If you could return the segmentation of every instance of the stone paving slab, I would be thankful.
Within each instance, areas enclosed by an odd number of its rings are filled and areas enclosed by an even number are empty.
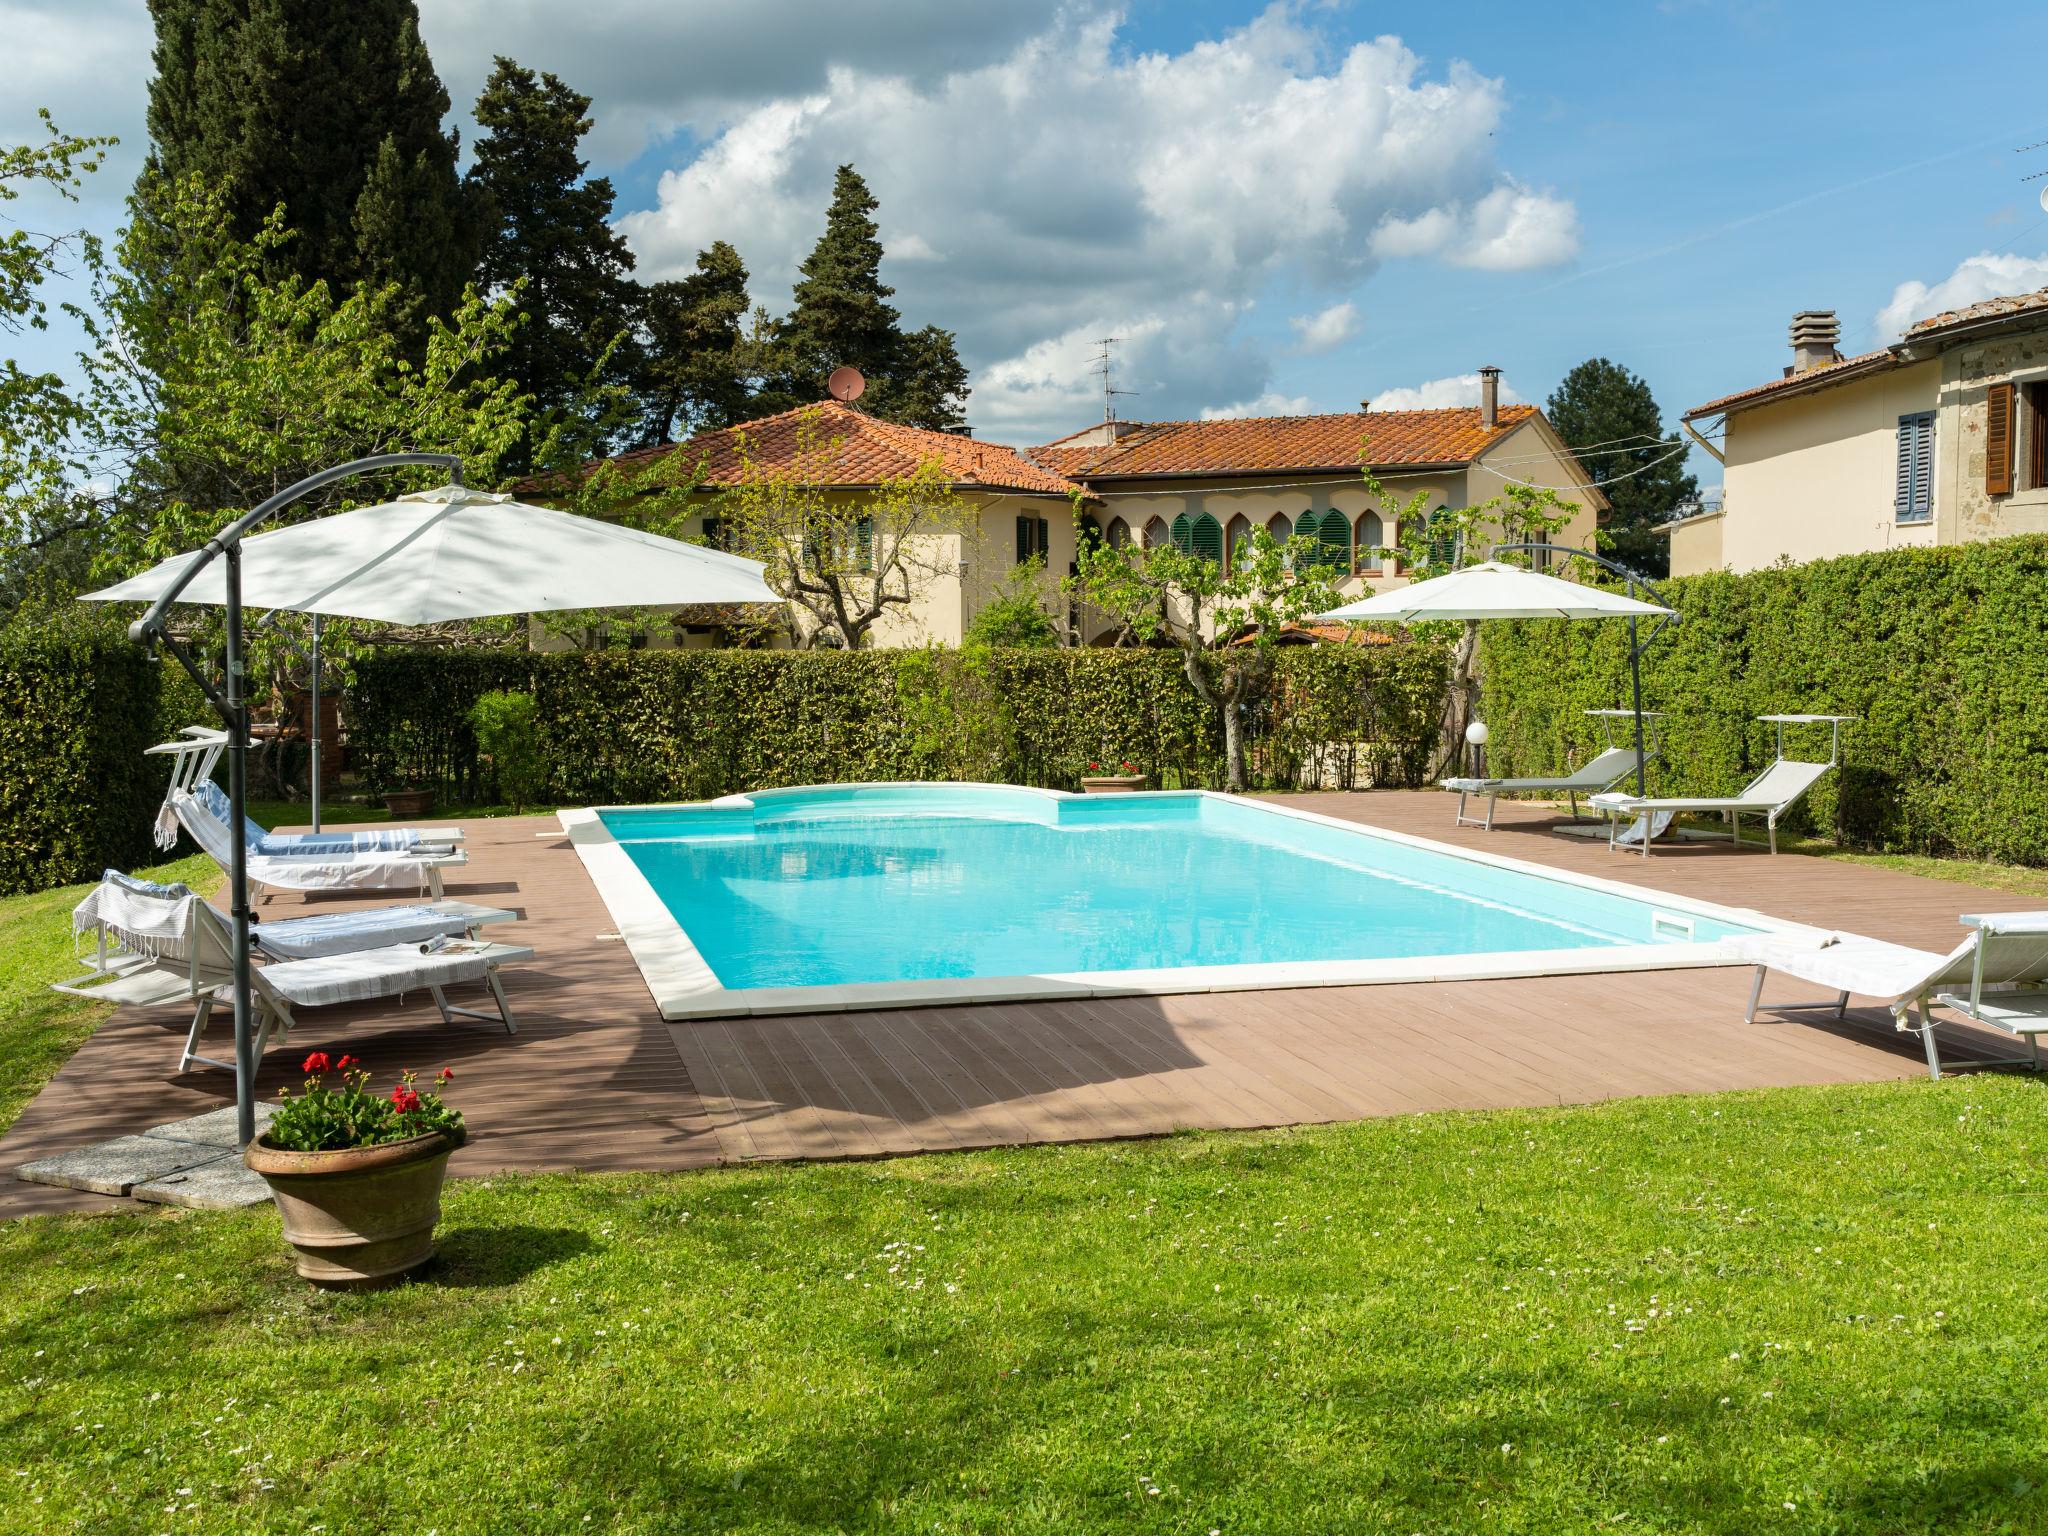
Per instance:
[[[197,1209],[236,1209],[270,1201],[270,1190],[260,1175],[250,1170],[237,1154],[231,1154],[133,1187],[129,1193],[133,1199]]]
[[[268,1186],[242,1163],[236,1136],[237,1111],[233,1106],[153,1127],[137,1135],[121,1137],[22,1165],[15,1172],[21,1180],[102,1194],[197,1208],[236,1208],[268,1199]],[[258,1104],[256,1119],[260,1131],[274,1112],[274,1105]]]
[[[143,1135],[201,1144],[231,1150],[238,1148],[236,1108],[231,1105],[208,1113],[152,1127]],[[275,1106],[265,1101],[255,1104],[255,1124],[259,1135],[275,1113]]]
[[[137,1185],[235,1156],[232,1149],[180,1140],[153,1133],[122,1137],[22,1165],[15,1172],[20,1179],[108,1195],[127,1195]]]

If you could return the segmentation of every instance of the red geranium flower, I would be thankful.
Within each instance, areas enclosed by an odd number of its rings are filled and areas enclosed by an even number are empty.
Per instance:
[[[437,1080],[444,1083],[452,1080],[455,1074],[453,1073],[452,1068],[444,1067],[438,1072]]]
[[[305,1059],[302,1070],[308,1074],[321,1074],[331,1069],[330,1059],[325,1052],[314,1052]]]
[[[401,1114],[409,1113],[420,1106],[420,1097],[413,1089],[403,1083],[392,1088],[390,1100],[396,1110]]]
[[[1099,771],[1101,766],[1099,762],[1091,761],[1088,765],[1089,771]]]
[[[336,1070],[345,1072],[354,1066],[360,1065],[360,1059],[345,1053],[336,1064]]]

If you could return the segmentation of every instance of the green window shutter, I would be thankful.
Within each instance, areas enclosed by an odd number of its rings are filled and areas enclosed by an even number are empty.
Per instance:
[[[1049,520],[1043,517],[1035,519],[1036,553],[1049,560],[1050,551]]]
[[[1349,521],[1342,513],[1333,509],[1323,513],[1313,532],[1320,546],[1320,563],[1347,575],[1352,569],[1351,531]],[[1313,521],[1316,515],[1311,513],[1305,522]]]
[[[1016,546],[1015,562],[1020,565],[1032,557],[1030,518],[1021,515],[1016,518]]]
[[[1183,513],[1176,516],[1171,525],[1170,538],[1174,547],[1184,553],[1190,552],[1192,545],[1192,521]]]
[[[1440,508],[1428,514],[1428,556],[1433,564],[1446,567],[1456,566],[1458,558],[1459,535],[1447,509]]]
[[[1223,536],[1221,526],[1215,517],[1205,512],[1198,515],[1193,521],[1191,536],[1192,551],[1200,557],[1221,563],[1223,554]]]
[[[855,565],[862,574],[872,572],[874,563],[873,554],[873,523],[871,518],[864,517],[859,519],[855,527]]]

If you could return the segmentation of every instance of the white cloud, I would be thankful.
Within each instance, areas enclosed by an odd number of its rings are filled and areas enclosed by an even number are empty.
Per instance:
[[[2048,254],[2040,257],[1985,253],[1962,260],[1947,277],[1930,286],[1915,279],[1897,285],[1889,302],[1878,312],[1875,323],[1880,336],[1888,340],[1899,339],[1914,322],[1946,311],[1992,298],[2034,291],[2048,285]]]
[[[1201,420],[1215,420],[1278,416],[1294,416],[1312,414],[1315,410],[1314,402],[1307,396],[1290,396],[1270,391],[1255,398],[1220,407],[1204,408],[1201,412]]]
[[[1333,350],[1359,333],[1362,323],[1362,317],[1356,305],[1349,301],[1342,301],[1312,315],[1298,315],[1290,318],[1289,324],[1296,336],[1296,351],[1313,355]]]
[[[1480,400],[1480,375],[1476,371],[1426,381],[1418,385],[1384,390],[1370,397],[1371,408],[1375,411],[1430,409],[1477,405]],[[1523,397],[1503,378],[1500,382],[1500,401],[1504,404],[1521,404]]]
[[[1573,208],[1504,177],[1493,160],[1505,86],[1457,62],[1434,75],[1397,39],[1385,37],[1336,51],[1291,8],[1278,4],[1244,27],[1179,53],[1132,54],[1120,46],[1119,19],[1076,4],[1042,30],[981,63],[920,77],[871,61],[834,64],[820,87],[743,109],[661,180],[657,206],[620,220],[647,279],[681,272],[712,239],[729,239],[750,263],[756,297],[774,310],[786,306],[794,266],[817,236],[836,164],[859,165],[878,197],[884,244],[917,253],[884,269],[907,316],[955,329],[975,379],[972,418],[989,437],[1031,441],[1072,429],[1099,414],[1099,386],[1086,372],[1092,338],[1119,334],[1118,381],[1144,393],[1122,413],[1158,420],[1271,393],[1278,344],[1241,324],[1254,299],[1277,281],[1330,306],[1302,323],[1304,350],[1341,343],[1346,305],[1338,301],[1403,242],[1451,264],[1494,268],[1566,260],[1577,246]]]
[[[1488,270],[1516,270],[1560,264],[1576,256],[1580,244],[1577,217],[1573,204],[1505,181],[1465,208],[1437,207],[1413,217],[1388,216],[1371,234],[1371,250],[1381,259],[1440,257],[1455,265]]]
[[[1492,269],[1568,260],[1577,247],[1572,205],[1511,179],[1500,166],[1508,87],[1461,62],[1423,61],[1392,36],[1347,46],[1331,40],[1319,6],[1280,0],[1245,26],[1176,52],[1137,52],[1110,0],[1014,0],[998,7],[947,0],[697,0],[586,0],[568,27],[555,0],[421,0],[422,28],[468,147],[476,133],[468,112],[496,53],[554,72],[595,99],[591,158],[611,173],[641,156],[671,154],[656,205],[621,217],[648,281],[684,270],[712,239],[730,239],[750,264],[759,301],[784,308],[795,267],[819,233],[835,165],[852,160],[875,187],[899,305],[911,320],[955,329],[974,378],[973,419],[989,435],[1024,441],[1058,434],[1099,414],[1100,389],[1087,373],[1088,340],[1116,333],[1119,382],[1143,392],[1120,410],[1157,419],[1276,392],[1276,358],[1338,344],[1345,301],[1382,261],[1397,257]],[[110,234],[144,147],[152,26],[136,0],[0,0],[0,138],[29,134],[35,104],[49,103],[70,132],[120,132],[125,144],[69,217]],[[1296,296],[1302,327],[1248,325],[1252,301],[1277,290]]]

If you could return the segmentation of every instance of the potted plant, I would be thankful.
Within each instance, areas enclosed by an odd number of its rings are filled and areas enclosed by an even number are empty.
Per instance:
[[[428,1092],[420,1092],[410,1071],[384,1096],[370,1092],[371,1075],[353,1055],[332,1064],[325,1052],[315,1052],[304,1060],[305,1082],[298,1096],[287,1090],[265,1130],[245,1151],[245,1162],[269,1184],[301,1277],[324,1287],[363,1288],[393,1282],[430,1258],[447,1160],[466,1137],[462,1114],[444,1103],[437,1090],[453,1079],[452,1070],[443,1067]],[[338,1088],[326,1080],[331,1070],[340,1081]]]
[[[1100,762],[1092,761],[1088,764],[1088,772],[1080,778],[1083,793],[1126,793],[1141,790],[1146,782],[1146,777],[1130,760],[1122,760],[1115,771],[1105,772]]]
[[[434,808],[435,792],[432,787],[411,786],[387,791],[383,797],[386,808],[395,818],[412,818],[430,814]]]

